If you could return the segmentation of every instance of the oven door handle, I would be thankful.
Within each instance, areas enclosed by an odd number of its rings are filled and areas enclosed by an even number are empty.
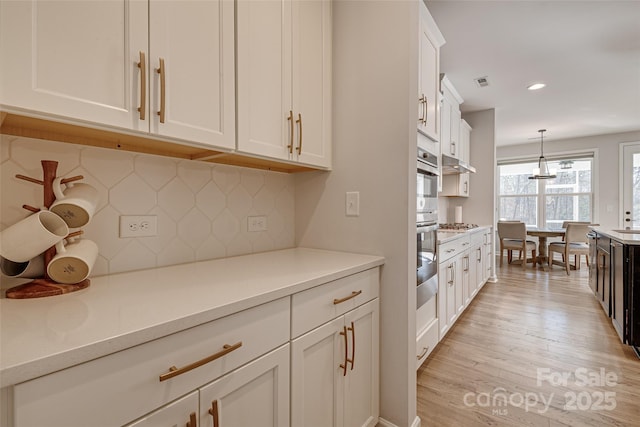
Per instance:
[[[417,233],[424,233],[434,231],[438,229],[439,228],[438,224],[434,224],[432,225],[418,226],[417,229]]]

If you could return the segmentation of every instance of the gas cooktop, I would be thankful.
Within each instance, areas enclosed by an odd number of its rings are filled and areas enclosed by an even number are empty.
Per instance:
[[[440,231],[453,232],[464,232],[474,228],[476,228],[479,226],[477,224],[457,223],[442,223],[438,225]]]

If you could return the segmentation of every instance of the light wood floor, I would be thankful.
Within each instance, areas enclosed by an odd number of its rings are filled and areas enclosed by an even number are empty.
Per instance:
[[[418,414],[424,426],[595,426],[640,426],[640,361],[631,348],[621,343],[613,327],[588,287],[588,271],[585,265],[568,275],[558,266],[547,272],[505,263],[497,272],[499,283],[487,283],[417,373]]]

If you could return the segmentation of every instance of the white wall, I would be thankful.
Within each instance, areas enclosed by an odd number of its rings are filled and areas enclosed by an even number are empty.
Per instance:
[[[416,419],[415,328],[415,195],[416,122],[418,29],[419,10],[417,1],[358,1],[338,0],[333,3],[333,169],[331,173],[312,172],[296,176],[296,241],[298,245],[382,255],[386,259],[381,278],[381,352],[380,410],[382,418],[398,426],[410,426]],[[346,191],[358,191],[360,195],[360,217],[345,217],[345,195]]]
[[[555,153],[563,153],[593,151],[597,153],[595,168],[595,211],[594,220],[606,228],[618,228],[621,216],[619,194],[619,144],[629,142],[640,142],[640,132],[630,132],[561,140],[545,140],[544,145],[545,156],[550,157]],[[506,146],[497,148],[497,160],[527,157],[535,159],[540,155],[540,146],[539,142],[527,144]]]

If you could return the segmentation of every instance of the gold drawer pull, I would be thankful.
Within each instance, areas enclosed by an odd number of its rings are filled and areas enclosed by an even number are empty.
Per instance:
[[[289,115],[287,119],[290,123],[290,144],[286,147],[289,149],[289,153],[292,154],[293,153],[294,137],[294,123],[293,112],[294,111],[290,110]]]
[[[166,103],[166,79],[165,62],[163,58],[159,58],[159,68],[155,70],[159,74],[160,80],[160,109],[157,113],[158,116],[160,116],[160,123],[165,123]]]
[[[342,303],[351,299],[354,298],[362,293],[362,290],[358,290],[360,291],[353,291],[349,296],[339,299],[335,299],[333,300],[333,304],[336,305]]]
[[[343,325],[343,330],[344,331],[340,332],[340,335],[344,336],[344,346],[345,350],[344,355],[344,363],[339,365],[339,367],[343,369],[343,376],[346,376],[347,372],[347,366],[349,361],[348,356],[348,344],[347,331],[347,327]]]
[[[425,347],[423,347],[423,350],[420,355],[417,356],[417,359],[420,360],[426,355],[429,349],[429,346]]]
[[[225,344],[222,350],[208,357],[178,369],[174,366],[169,367],[169,372],[160,375],[159,379],[161,382],[182,374],[189,371],[201,366],[226,355],[239,348],[242,346],[242,341],[232,345]]]
[[[298,120],[295,122],[299,124],[299,144],[297,148],[298,154],[299,155],[301,154],[302,148],[302,120],[300,112],[298,115]]]

